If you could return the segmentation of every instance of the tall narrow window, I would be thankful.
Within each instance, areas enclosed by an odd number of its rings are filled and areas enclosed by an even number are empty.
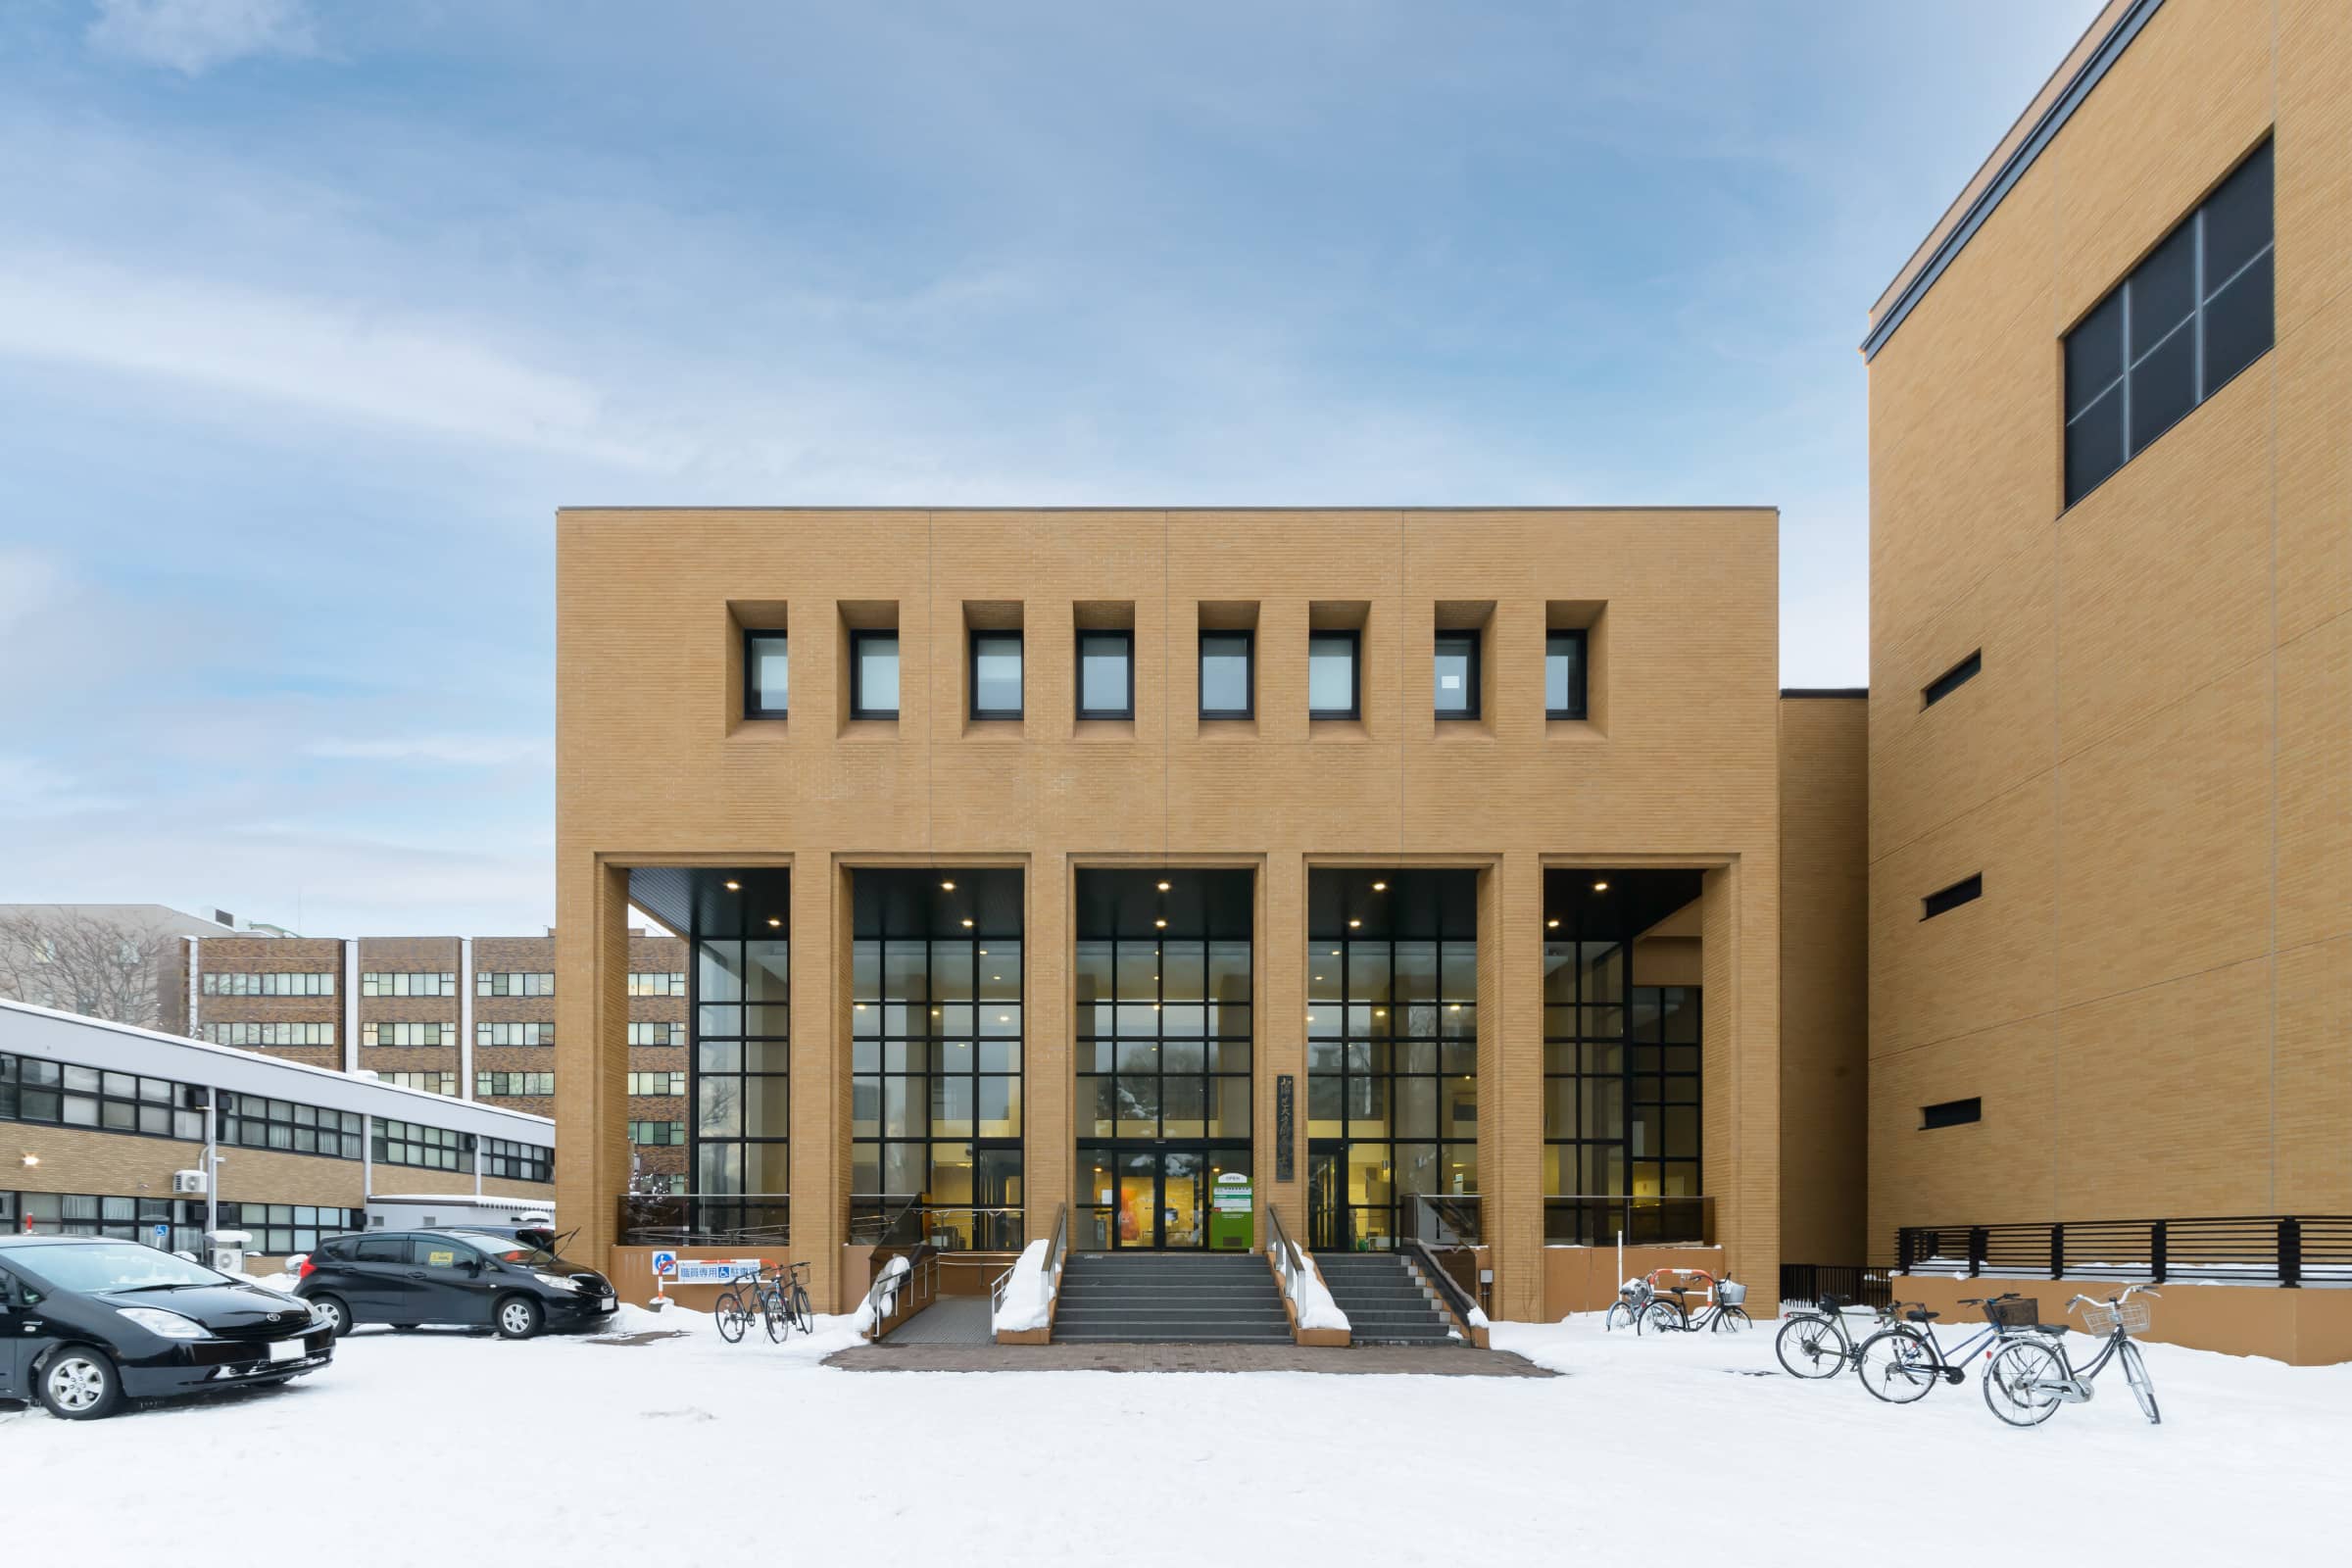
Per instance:
[[[1309,639],[1308,665],[1309,717],[1351,719],[1359,717],[1360,688],[1359,669],[1360,634],[1353,630],[1311,632]]]
[[[692,932],[692,1047],[689,1063],[693,1122],[690,1157],[695,1198],[694,1228],[736,1232],[785,1226],[789,1215],[790,1053],[790,886],[788,872],[699,872],[698,917]]]
[[[855,630],[851,633],[853,673],[853,717],[860,719],[896,719],[900,713],[900,643],[896,630]]]
[[[1018,719],[1023,713],[1023,635],[1016,631],[976,631],[971,634],[971,716],[975,719]]]
[[[1253,714],[1253,634],[1248,631],[1214,631],[1201,633],[1200,641],[1200,714],[1204,719],[1248,718]]]
[[[1582,720],[1588,716],[1586,664],[1587,633],[1580,629],[1547,631],[1545,658],[1545,698],[1547,718]]]
[[[1081,631],[1078,635],[1079,686],[1078,717],[1088,719],[1124,719],[1134,717],[1133,631],[1128,629]]]
[[[1981,650],[1973,652],[1923,689],[1923,708],[1936,705],[1981,672],[1982,659]]]
[[[1436,715],[1442,719],[1473,719],[1480,716],[1480,637],[1476,631],[1438,632],[1435,643],[1434,677],[1434,700]]]
[[[1974,874],[1923,898],[1923,920],[1933,918],[1980,898],[1983,891],[1981,874]]]
[[[778,718],[787,716],[789,705],[789,667],[787,635],[782,632],[748,630],[744,633],[745,713],[746,718]]]
[[[2275,333],[2273,159],[2266,141],[2067,335],[2065,342],[2066,503],[2074,504],[2270,348]]]

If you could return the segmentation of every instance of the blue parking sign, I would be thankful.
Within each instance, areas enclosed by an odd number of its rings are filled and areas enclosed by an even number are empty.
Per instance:
[[[665,1278],[674,1273],[677,1263],[677,1255],[675,1251],[667,1250],[655,1250],[651,1259],[653,1271],[658,1280]]]
[[[167,1244],[169,1236],[169,1225],[164,1222],[157,1222],[153,1227],[153,1233],[156,1245],[161,1248]]]

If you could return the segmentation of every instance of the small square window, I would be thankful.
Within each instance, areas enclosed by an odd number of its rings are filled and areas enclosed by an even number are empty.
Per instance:
[[[1088,719],[1124,719],[1133,717],[1133,634],[1130,629],[1081,631],[1078,636],[1079,683],[1078,717]]]
[[[1247,631],[1216,631],[1200,633],[1200,712],[1202,719],[1250,718],[1253,712],[1253,634]]]
[[[1311,718],[1353,719],[1359,717],[1360,690],[1359,671],[1360,634],[1353,630],[1312,632],[1309,637],[1308,667],[1309,714]]]
[[[1581,720],[1588,716],[1587,686],[1587,633],[1580,629],[1547,631],[1545,658],[1545,698],[1547,718]]]
[[[748,630],[744,633],[745,713],[746,718],[779,718],[787,715],[789,704],[789,669],[787,634],[780,632]]]
[[[971,716],[975,719],[1018,719],[1023,713],[1023,635],[1016,631],[976,631],[971,634]]]
[[[900,644],[896,630],[855,630],[851,633],[853,676],[853,717],[859,719],[896,719],[899,715],[900,682]]]
[[[1435,644],[1434,692],[1435,711],[1439,718],[1473,719],[1480,715],[1479,683],[1480,679],[1479,635],[1474,632],[1438,632]]]

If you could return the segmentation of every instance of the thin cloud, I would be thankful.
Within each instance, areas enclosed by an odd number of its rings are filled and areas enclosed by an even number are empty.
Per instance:
[[[317,52],[316,27],[302,0],[97,0],[97,14],[84,36],[95,51],[130,61],[174,70],[190,78],[237,60],[263,55],[309,55]]]
[[[415,735],[411,736],[325,740],[304,747],[306,755],[324,760],[389,761],[440,766],[492,767],[552,760],[552,743],[543,736]]]

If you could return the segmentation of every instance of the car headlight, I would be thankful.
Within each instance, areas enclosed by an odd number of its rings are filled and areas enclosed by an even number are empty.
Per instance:
[[[533,1279],[550,1290],[573,1294],[578,1289],[573,1280],[565,1277],[534,1272]]]
[[[207,1330],[194,1320],[179,1314],[154,1307],[134,1306],[118,1308],[120,1314],[159,1337],[171,1340],[195,1340],[209,1337]]]

